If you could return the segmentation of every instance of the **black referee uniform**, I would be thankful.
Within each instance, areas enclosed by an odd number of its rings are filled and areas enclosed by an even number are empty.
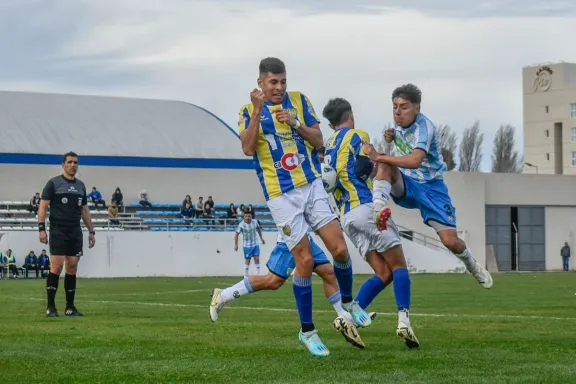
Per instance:
[[[83,207],[87,205],[86,185],[77,178],[69,179],[61,175],[48,180],[42,192],[41,199],[49,202],[50,213],[49,218],[50,223],[48,244],[51,256],[68,256],[81,257],[83,253],[83,234],[81,226],[82,213]],[[84,316],[74,307],[74,301],[76,286],[76,275],[65,274],[64,285],[66,293],[66,316]],[[55,298],[58,287],[59,275],[50,272],[47,279],[48,308],[46,312],[47,316],[52,317],[58,316],[55,303]],[[39,225],[41,232],[43,224]]]

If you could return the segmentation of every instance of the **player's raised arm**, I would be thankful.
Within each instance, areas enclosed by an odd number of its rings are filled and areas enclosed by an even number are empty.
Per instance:
[[[301,122],[296,119],[286,110],[276,110],[275,113],[279,122],[282,122],[287,124],[297,131],[299,135],[311,144],[317,149],[322,148],[324,144],[323,140],[323,136],[319,126],[320,121],[314,110],[313,106],[307,96],[300,94],[300,98],[302,103],[304,122]]]
[[[240,137],[244,154],[248,156],[253,156],[256,152],[260,131],[260,118],[264,102],[264,93],[258,89],[254,89],[250,94],[252,105],[252,111],[250,115],[248,112],[248,108],[243,108],[240,112],[239,127],[240,125]]]

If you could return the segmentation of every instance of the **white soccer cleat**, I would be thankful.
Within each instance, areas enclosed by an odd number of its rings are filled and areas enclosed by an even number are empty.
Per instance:
[[[493,280],[490,273],[475,260],[474,266],[468,271],[473,275],[483,288],[490,289],[493,285]]]
[[[361,349],[365,348],[365,344],[361,338],[356,327],[353,322],[349,315],[350,321],[343,316],[339,316],[334,320],[333,325],[336,330],[341,333],[346,340],[348,342],[354,346]]]
[[[212,297],[209,310],[211,319],[214,322],[216,322],[218,318],[218,314],[222,308],[226,305],[226,302],[222,299],[221,295],[222,289],[216,288],[212,291]]]
[[[415,348],[419,348],[419,342],[410,325],[408,325],[403,322],[399,322],[397,329],[397,335],[404,340],[406,346],[411,349]]]

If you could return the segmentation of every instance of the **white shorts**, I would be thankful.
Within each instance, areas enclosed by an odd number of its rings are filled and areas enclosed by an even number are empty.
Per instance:
[[[315,231],[321,228],[336,219],[337,217],[330,202],[328,194],[324,189],[322,181],[319,177],[311,183],[305,185],[294,189],[282,195],[269,200],[267,204],[270,210],[272,216],[290,251],[300,242],[302,238],[308,234],[310,228]]]
[[[394,222],[390,219],[388,222],[388,229],[382,232],[378,230],[373,218],[374,210],[372,203],[366,203],[359,206],[346,213],[341,220],[343,229],[346,234],[354,244],[359,251],[361,256],[366,260],[367,254],[371,251],[375,250],[380,253],[385,252],[394,246],[401,245],[401,241],[399,232]]]

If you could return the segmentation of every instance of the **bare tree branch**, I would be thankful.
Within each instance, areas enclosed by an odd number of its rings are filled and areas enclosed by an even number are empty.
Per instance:
[[[522,169],[522,158],[517,150],[515,150],[515,127],[508,125],[501,125],[494,138],[493,152],[491,157],[492,159],[492,172],[497,173],[519,173]]]
[[[456,154],[457,142],[456,133],[451,130],[450,126],[446,125],[439,125],[437,131],[441,145],[442,149],[442,155],[444,160],[447,165],[448,171],[453,170],[456,166]]]
[[[457,170],[467,172],[476,172],[480,171],[480,166],[482,159],[482,146],[484,137],[484,133],[480,133],[479,126],[479,121],[476,121],[473,126],[464,130],[459,150],[459,166]]]

